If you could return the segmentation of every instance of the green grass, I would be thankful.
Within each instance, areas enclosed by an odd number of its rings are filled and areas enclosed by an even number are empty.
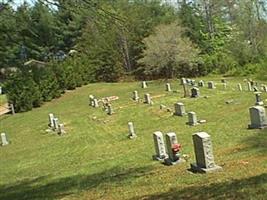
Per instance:
[[[7,103],[6,95],[0,95],[0,106],[5,104],[6,103]]]
[[[0,148],[0,199],[7,200],[62,199],[150,199],[267,199],[267,130],[248,130],[249,118],[248,108],[256,103],[254,93],[245,91],[241,92],[236,91],[238,80],[229,80],[228,89],[224,91],[218,77],[209,77],[209,80],[216,80],[217,86],[216,90],[201,89],[201,99],[182,98],[182,89],[178,81],[172,81],[172,89],[178,90],[178,93],[168,93],[164,91],[166,84],[162,81],[149,82],[149,88],[141,89],[138,82],[109,84],[107,83],[91,84],[66,93],[60,98],[48,103],[41,107],[30,112],[1,117],[1,130],[7,133],[11,141],[10,145]],[[188,162],[173,166],[166,166],[152,160],[154,149],[152,133],[158,130],[165,132],[175,132],[182,147],[182,153],[190,156]],[[191,134],[200,131],[204,131],[210,134],[212,138],[215,163],[223,167],[223,171],[211,174],[193,174],[188,171],[191,162],[195,161]],[[185,103],[187,111],[195,111],[199,119],[206,119],[207,123],[192,127],[186,125],[187,117],[178,117],[158,108],[161,103],[173,108],[174,102],[181,102]],[[101,97],[117,95],[120,99],[112,103],[116,113],[110,117],[100,108],[93,108],[88,106],[88,97],[89,93]],[[46,132],[48,121],[48,115],[52,111],[65,125],[67,135],[61,136]],[[153,96],[157,96],[153,100],[155,104],[151,106],[136,103],[131,101],[132,91],[137,90],[142,98],[144,93],[148,92]],[[127,139],[128,132],[127,122],[133,120],[138,138],[134,140]],[[228,105],[224,101],[234,99],[234,103]],[[262,98],[267,99],[267,93],[263,93]]]

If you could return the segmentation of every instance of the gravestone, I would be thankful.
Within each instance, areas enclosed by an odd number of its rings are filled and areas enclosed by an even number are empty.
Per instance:
[[[267,121],[265,109],[263,106],[252,106],[254,107],[250,107],[249,109],[251,124],[249,125],[248,126],[249,129],[262,129],[267,127]]]
[[[199,88],[200,87],[204,87],[205,85],[203,80],[200,80],[198,83]]]
[[[187,83],[185,78],[181,78],[181,85],[185,85]]]
[[[5,133],[1,133],[1,145],[4,146],[9,144],[8,139],[7,141],[7,137]]]
[[[166,90],[167,92],[171,92],[171,87],[170,83],[166,83]]]
[[[151,98],[149,93],[146,93],[144,96],[144,103],[147,104],[151,104]]]
[[[261,105],[259,106],[264,105],[263,101],[261,99],[261,95],[260,97],[261,93],[262,92],[255,92],[256,101],[255,105]]]
[[[166,108],[168,107],[162,104],[160,104],[160,109],[162,110]]]
[[[131,139],[133,139],[137,137],[137,135],[135,133],[133,122],[128,122],[129,137]]]
[[[135,101],[139,101],[138,91],[134,91],[133,94],[133,100]]]
[[[191,86],[195,86],[195,80],[192,79],[190,82]]]
[[[257,86],[253,86],[253,90],[254,92],[258,92],[259,90]]]
[[[54,121],[53,123],[54,116],[51,112],[49,115],[49,127],[54,128]]]
[[[167,150],[168,158],[165,159],[165,163],[168,165],[173,165],[179,163],[183,161],[180,157],[180,152],[181,146],[178,142],[176,135],[174,132],[171,132],[166,134],[166,146]]]
[[[227,83],[222,83],[223,87],[223,89],[227,89]]]
[[[248,91],[252,91],[252,86],[250,81],[247,82],[247,87]]]
[[[185,109],[185,107],[183,103],[175,103],[174,106],[175,110],[174,115],[179,116],[184,116],[186,114]]]
[[[217,171],[222,169],[221,167],[215,164],[212,147],[212,143],[211,140],[210,135],[205,132],[199,132],[192,135],[193,140],[196,163],[192,164],[191,165],[191,170],[195,172],[206,173]]]
[[[131,139],[133,139],[137,137],[137,135],[135,134],[133,122],[128,122],[129,137]]]
[[[98,107],[99,107],[98,101],[95,97],[93,100],[93,107],[97,108]]]
[[[191,87],[191,96],[192,98],[196,98],[200,96],[200,92],[198,88],[197,87],[193,87],[192,89]]]
[[[208,84],[208,89],[215,89],[215,86],[213,81],[209,81]]]
[[[54,116],[53,121],[53,128],[54,130],[58,130],[59,126],[59,122],[58,118],[55,118]]]
[[[65,134],[66,133],[64,128],[64,124],[60,123],[62,124],[59,124],[58,130],[58,134],[61,135]]]
[[[114,113],[113,110],[112,106],[109,102],[107,105],[107,113],[108,115],[112,115]]]
[[[94,105],[94,102],[93,102],[95,98],[94,97],[93,95],[89,95],[89,105],[92,106]]]
[[[187,78],[186,81],[187,84],[190,85],[191,81],[192,80]]]
[[[188,125],[193,126],[197,125],[198,124],[197,119],[196,113],[194,112],[189,112],[188,115]]]
[[[153,133],[154,144],[156,153],[157,154],[153,156],[153,159],[163,161],[166,157],[167,159],[167,157],[164,141],[162,132],[158,131],[157,131]]]
[[[147,88],[147,84],[146,81],[142,81],[141,87],[143,88]]]
[[[239,91],[242,91],[242,86],[239,82],[237,86]]]

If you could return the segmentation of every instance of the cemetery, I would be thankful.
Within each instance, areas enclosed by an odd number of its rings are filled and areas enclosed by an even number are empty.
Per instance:
[[[267,200],[267,14],[267,0],[64,0],[1,0],[0,5],[0,200]]]
[[[267,148],[267,118],[265,110],[267,103],[267,94],[263,86],[260,91],[254,92],[245,79],[228,77],[225,81],[221,81],[221,77],[202,77],[193,81],[201,84],[192,84],[192,80],[188,81],[176,79],[165,81],[128,82],[111,84],[107,83],[90,84],[68,92],[61,97],[45,104],[41,107],[28,112],[2,115],[1,119],[0,174],[0,199],[123,199],[250,199],[265,199],[267,192]],[[184,87],[189,91],[184,98]]]

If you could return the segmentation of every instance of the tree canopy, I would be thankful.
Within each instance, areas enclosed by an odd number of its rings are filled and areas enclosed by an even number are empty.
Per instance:
[[[89,82],[104,81],[113,82],[118,81],[127,76],[132,76],[138,79],[169,78],[205,75],[211,73],[221,73],[231,75],[246,75],[250,73],[266,73],[267,37],[267,2],[260,0],[180,0],[176,2],[163,0],[73,0],[66,1],[60,0],[37,0],[32,4],[23,3],[15,8],[10,0],[0,2],[0,59],[1,77],[4,82],[7,78],[14,82],[24,80],[24,74],[33,79],[27,82],[39,91],[38,95],[40,102],[49,100],[58,96],[67,89],[73,89]],[[35,66],[25,67],[24,63],[31,60],[46,62],[46,70],[40,70]]]

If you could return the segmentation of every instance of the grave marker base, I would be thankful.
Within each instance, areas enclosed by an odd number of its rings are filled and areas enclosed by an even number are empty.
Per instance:
[[[249,124],[248,127],[248,129],[263,129],[267,128],[267,124],[259,126],[254,124]]]
[[[201,123],[196,122],[198,123],[192,123],[186,122],[186,125],[193,126],[199,125]]]
[[[164,159],[164,164],[169,165],[167,166],[179,164],[181,163],[184,163],[185,161],[185,160],[181,158],[176,161],[173,162],[173,161],[168,158]]]
[[[166,155],[165,157],[161,157],[163,158],[156,156],[158,155],[153,155],[152,158],[154,160],[164,162],[166,158],[167,160],[168,156]]]
[[[197,173],[210,173],[222,170],[222,167],[221,167],[217,165],[213,166],[215,167],[209,168],[202,168],[198,166],[194,163],[195,164],[190,164],[191,168],[190,167],[190,171]]]
[[[261,102],[256,102],[255,105],[263,106],[264,105],[263,101],[259,101]]]
[[[134,139],[137,138],[137,135],[132,135],[128,136],[130,139]]]

